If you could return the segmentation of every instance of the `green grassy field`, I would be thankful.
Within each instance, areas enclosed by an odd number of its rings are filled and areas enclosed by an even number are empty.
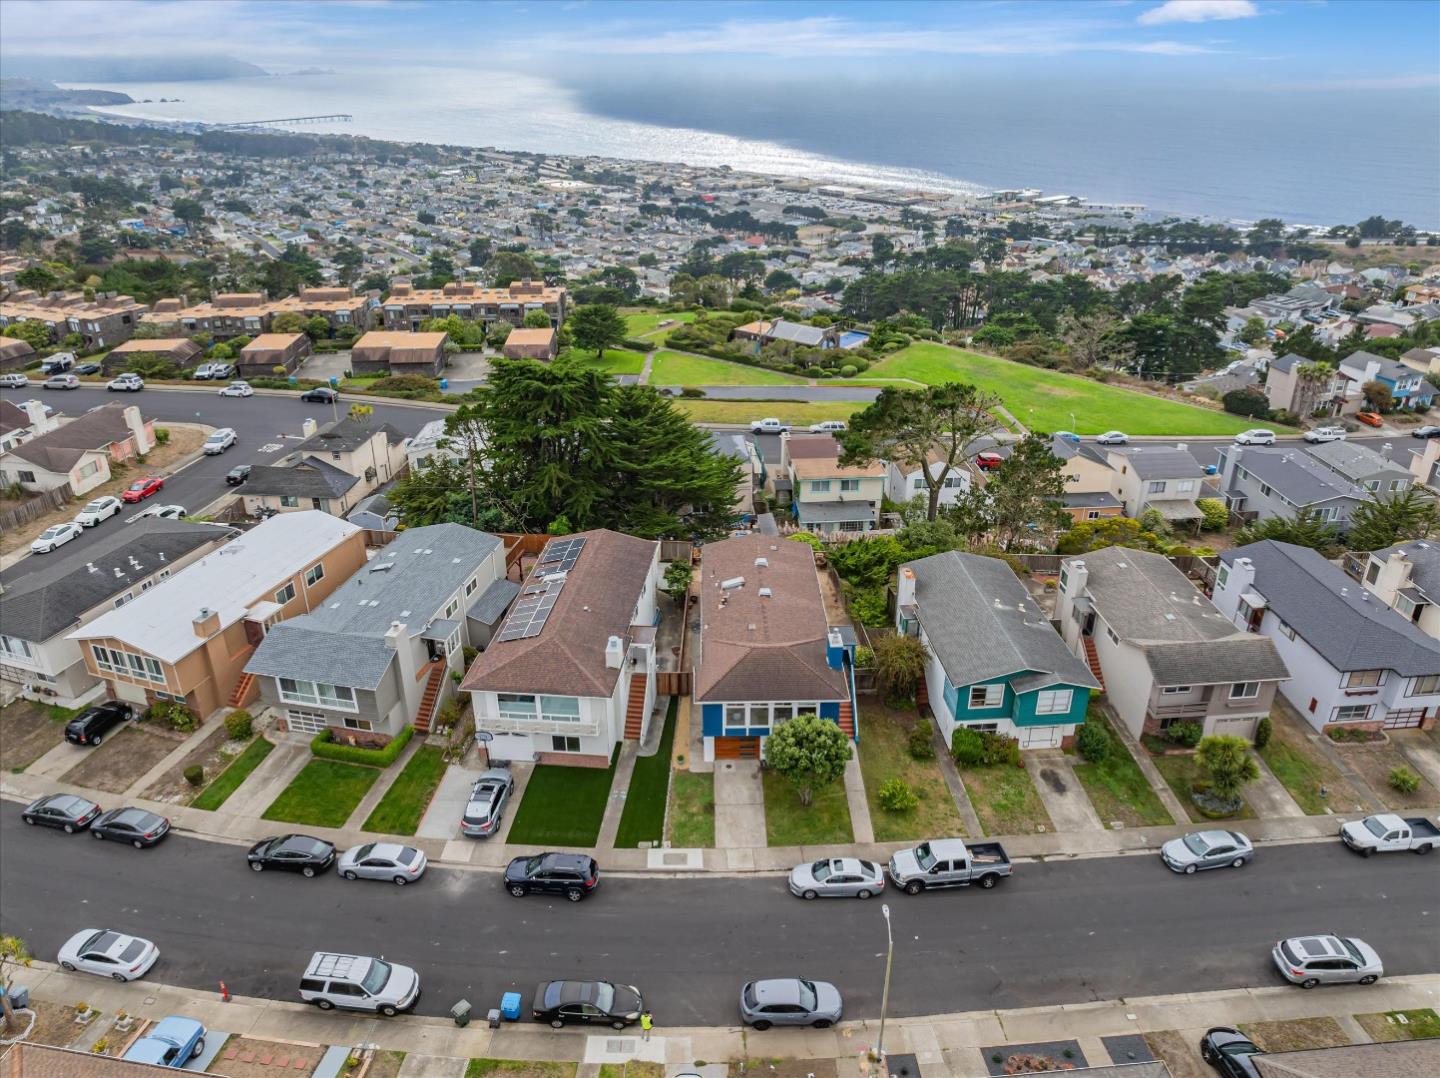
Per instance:
[[[843,782],[838,780],[814,791],[811,806],[803,805],[795,788],[775,772],[767,769],[762,774],[768,846],[784,846],[846,844],[854,841],[847,797]]]
[[[1088,794],[1097,813],[1108,828],[1117,821],[1128,827],[1172,824],[1173,819],[1155,793],[1124,742],[1117,738],[1103,712],[1092,706],[1085,721],[1104,726],[1111,735],[1111,750],[1109,756],[1097,763],[1080,762],[1074,766],[1074,773]]]
[[[715,846],[714,774],[683,771],[675,771],[671,779],[671,805],[669,819],[671,845],[678,848],[707,848]]]
[[[798,377],[738,363],[666,350],[657,353],[651,370],[650,383],[656,385],[761,385],[804,385],[806,380]]]
[[[587,365],[597,367],[612,375],[639,374],[643,368],[645,358],[643,353],[622,349],[605,350],[603,358],[597,359],[593,350],[575,351],[571,353]]]
[[[1254,420],[1156,397],[1124,388],[928,342],[920,342],[898,352],[867,370],[866,378],[907,378],[930,385],[953,380],[970,382],[1001,397],[1005,407],[1029,429],[1047,432],[1068,429],[1080,434],[1093,434],[1116,428],[1133,435],[1230,435],[1256,425]],[[1287,429],[1267,424],[1275,430]]]
[[[661,322],[672,322],[684,324],[693,323],[696,316],[694,311],[670,312],[640,311],[626,314],[625,317],[627,332],[630,337],[641,337],[653,333]]]
[[[316,826],[342,827],[381,773],[380,769],[318,758],[309,762],[263,814],[264,819]]]
[[[662,843],[670,776],[671,757],[675,733],[675,716],[678,699],[672,696],[665,719],[659,748],[653,756],[638,756],[633,769],[615,842],[616,847],[636,848],[644,840],[657,847]]]
[[[774,417],[795,426],[804,426],[824,420],[836,419],[845,420],[865,406],[862,402],[819,402],[729,401],[677,399],[676,405],[690,416],[692,423],[703,423],[746,425],[759,418]]]
[[[257,736],[192,802],[192,807],[212,811],[221,807],[250,774],[273,751],[274,745],[263,736]]]
[[[861,714],[860,764],[876,842],[922,839],[934,835],[961,836],[965,834],[959,813],[937,761],[913,759],[908,748],[909,725],[917,722],[929,727],[930,721],[911,712],[894,711],[878,702],[867,702]],[[910,812],[892,813],[879,802],[879,789],[887,780],[898,777],[906,782],[919,798],[919,804]]]

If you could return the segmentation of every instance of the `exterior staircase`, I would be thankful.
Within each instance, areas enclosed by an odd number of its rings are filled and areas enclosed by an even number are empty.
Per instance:
[[[854,719],[854,711],[851,702],[847,700],[840,703],[839,716],[839,726],[846,736],[852,740],[856,738],[856,727]]]
[[[229,706],[233,708],[242,708],[248,705],[257,694],[255,674],[243,673],[231,694],[228,701]]]
[[[916,697],[917,709],[921,711],[929,707],[928,692],[928,686],[926,678],[922,676],[918,683],[916,691]]]
[[[423,737],[429,733],[431,723],[434,716],[444,680],[446,668],[445,663],[438,660],[429,664],[431,669],[414,723],[415,733]]]
[[[624,731],[624,740],[640,740],[643,734],[645,715],[646,675],[638,672],[631,679]]]
[[[1095,643],[1090,636],[1083,637],[1086,662],[1093,675],[1100,684],[1101,692],[1105,690],[1104,678]]]

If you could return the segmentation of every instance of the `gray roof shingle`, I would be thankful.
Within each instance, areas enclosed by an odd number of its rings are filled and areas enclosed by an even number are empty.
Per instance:
[[[1369,492],[1344,478],[1298,448],[1243,447],[1243,451],[1231,448],[1230,453],[1239,452],[1238,463],[1260,481],[1278,491],[1296,505],[1305,506],[1346,498],[1362,502],[1372,500]]]
[[[520,583],[506,578],[499,578],[492,582],[466,612],[468,617],[487,625],[496,625],[520,590]]]
[[[1189,451],[1169,446],[1146,445],[1107,448],[1108,453],[1122,455],[1127,458],[1134,473],[1143,479],[1204,478],[1204,467]]]
[[[1372,552],[1371,557],[1377,559],[1383,564],[1395,553],[1402,553],[1412,562],[1410,577],[1411,585],[1419,590],[1431,603],[1440,603],[1440,544],[1435,541],[1413,540]]]
[[[1411,479],[1408,469],[1366,446],[1346,441],[1336,441],[1307,447],[1306,452],[1331,470],[1346,479],[1355,482],[1380,474],[1406,479]]]
[[[358,482],[359,478],[314,456],[308,456],[289,467],[258,465],[253,467],[243,490],[244,494],[261,495],[329,498],[341,496]]]

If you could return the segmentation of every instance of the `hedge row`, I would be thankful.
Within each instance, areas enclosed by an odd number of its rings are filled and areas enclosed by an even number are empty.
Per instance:
[[[310,742],[312,754],[318,757],[337,761],[377,767],[386,767],[393,763],[414,735],[414,726],[407,726],[381,749],[373,749],[334,743],[332,739],[332,732],[328,729],[316,735]]]

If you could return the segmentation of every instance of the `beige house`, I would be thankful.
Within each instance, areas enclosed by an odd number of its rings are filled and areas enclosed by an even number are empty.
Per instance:
[[[113,476],[110,465],[150,452],[156,445],[152,421],[143,418],[137,406],[114,403],[99,407],[37,436],[16,443],[0,454],[0,484],[18,483],[27,490],[42,492],[57,489],[68,484],[72,493],[80,496],[108,481]]]
[[[882,462],[875,461],[854,465],[841,465],[837,457],[811,457],[791,460],[789,469],[792,486],[792,508],[796,521],[803,529],[817,533],[860,532],[872,530],[878,526],[888,467]]]
[[[1115,493],[1117,475],[1106,462],[1087,452],[1082,452],[1080,445],[1063,436],[1052,436],[1051,447],[1052,453],[1064,462],[1062,471],[1066,483],[1063,507],[1074,522],[1078,523],[1122,515],[1124,506]]]
[[[184,337],[169,338],[133,339],[120,344],[109,352],[103,361],[103,369],[106,374],[113,374],[127,369],[133,357],[153,355],[167,361],[180,370],[199,361],[203,350],[192,341]]]
[[[321,317],[328,323],[331,337],[340,327],[351,326],[363,331],[373,324],[377,301],[367,294],[356,294],[345,288],[303,288],[298,295],[269,300],[264,293],[221,293],[200,304],[187,304],[184,297],[158,300],[141,320],[165,331],[188,335],[205,332],[220,340],[246,335],[252,337],[269,332],[274,316],[284,313],[295,313],[306,319]]]
[[[242,671],[271,624],[314,609],[366,562],[363,530],[329,514],[310,512],[278,515],[69,635],[80,644],[88,672],[106,683],[107,696],[146,705],[162,698],[180,702],[203,719],[222,706],[243,706],[255,697],[254,679]]]
[[[356,374],[409,374],[431,377],[438,376],[445,363],[445,345],[448,338],[444,332],[407,332],[371,331],[359,338],[351,348],[351,369]]]
[[[18,338],[0,337],[0,371],[21,370],[36,358],[35,348],[26,341]]]
[[[503,349],[503,355],[507,358],[526,358],[546,361],[553,360],[557,354],[557,334],[554,329],[524,328],[513,329],[506,339]]]
[[[21,321],[34,321],[45,325],[55,343],[70,333],[79,333],[83,339],[86,352],[124,341],[132,335],[147,309],[130,296],[113,293],[100,293],[88,300],[82,292],[43,296],[32,290],[22,290],[8,294],[0,304],[0,328]]]
[[[304,333],[283,334],[265,333],[257,336],[241,349],[237,361],[240,376],[274,376],[277,368],[283,368],[286,375],[293,374],[314,350],[309,337]]]
[[[406,465],[406,437],[389,423],[370,423],[360,418],[347,417],[324,428],[296,446],[292,454],[279,465],[254,467],[241,490],[247,512],[256,516],[263,508],[284,513],[315,509],[342,517],[377,489],[396,477]]]
[[[520,280],[501,287],[486,287],[473,282],[457,281],[448,283],[438,289],[415,289],[409,278],[396,278],[383,304],[383,324],[385,329],[417,332],[424,321],[453,315],[463,320],[481,322],[487,329],[497,321],[505,321],[516,327],[523,327],[526,315],[533,311],[543,311],[549,316],[552,326],[558,328],[566,319],[568,295],[564,286],[546,285],[543,281]]]
[[[1440,541],[1414,540],[1370,553],[1364,569],[1363,584],[1364,588],[1428,635],[1440,640]]]

